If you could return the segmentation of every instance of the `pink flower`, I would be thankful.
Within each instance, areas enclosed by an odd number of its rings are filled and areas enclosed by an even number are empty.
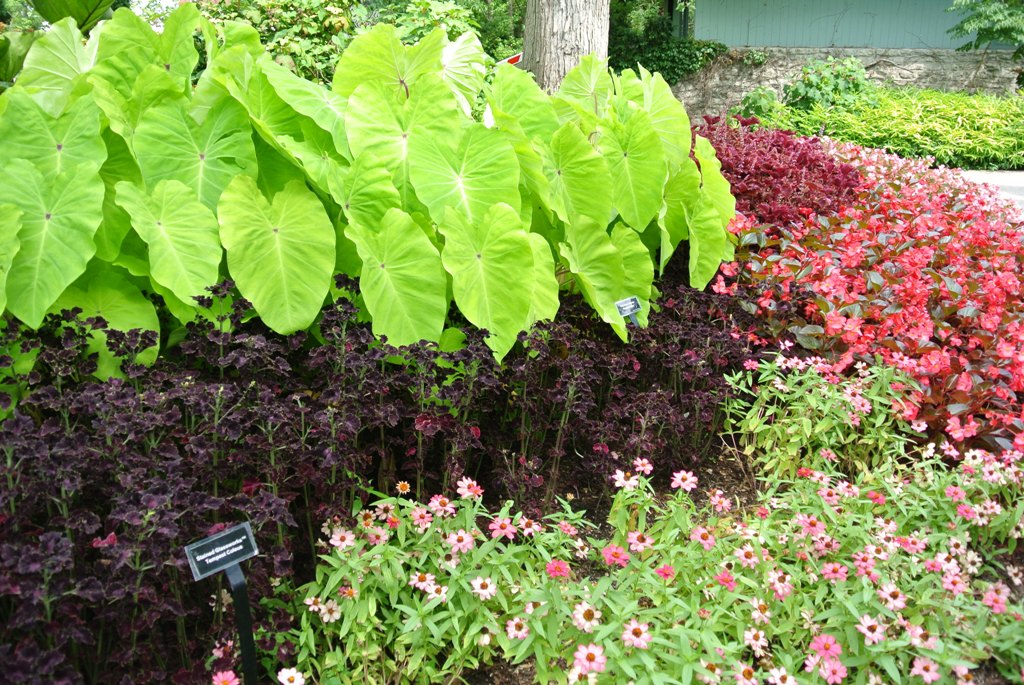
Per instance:
[[[435,584],[435,576],[432,574],[424,572],[417,572],[410,575],[409,585],[425,592],[428,592]]]
[[[498,517],[491,522],[488,527],[491,532],[492,539],[504,537],[508,539],[513,539],[517,530],[510,518],[504,518]]]
[[[659,576],[665,580],[670,580],[675,577],[676,572],[673,566],[666,564],[655,569],[655,573]]]
[[[421,533],[426,531],[430,526],[433,519],[433,515],[426,508],[418,507],[413,509],[410,515],[413,523],[419,529]]]
[[[697,527],[692,530],[690,536],[690,540],[698,542],[703,547],[706,552],[715,547],[716,539],[705,527]]]
[[[885,496],[875,491],[870,491],[864,496],[875,504],[880,506],[885,504],[886,500]]]
[[[586,602],[581,602],[574,607],[573,616],[573,624],[581,631],[585,633],[591,633],[600,624],[600,620],[602,613]]]
[[[885,640],[886,625],[881,622],[880,618],[874,618],[866,614],[861,617],[860,622],[854,627],[864,635],[866,645],[873,645]]]
[[[747,370],[756,370],[759,365],[759,361],[755,359],[748,359],[743,362],[743,368]]]
[[[697,477],[691,471],[681,470],[673,474],[671,485],[672,489],[681,489],[686,492],[690,492],[695,489],[698,483]]]
[[[954,485],[946,486],[945,493],[946,497],[955,502],[963,501],[966,497],[966,492],[961,487]]]
[[[639,484],[639,476],[631,473],[625,472],[620,469],[614,472],[613,477],[614,485],[627,491],[633,491]]]
[[[478,577],[471,581],[472,591],[479,599],[486,601],[494,597],[497,592],[497,587],[490,578]]]
[[[643,475],[649,475],[653,470],[653,464],[648,459],[640,457],[634,458],[633,464],[634,470]]]
[[[829,562],[825,564],[822,569],[822,577],[833,582],[845,581],[847,580],[848,568],[842,564]]]
[[[738,559],[741,565],[746,568],[755,568],[759,562],[759,558],[755,552],[752,545],[748,543],[734,552],[734,556]]]
[[[839,657],[842,653],[842,649],[835,637],[827,634],[820,634],[815,637],[810,644],[809,649],[823,659],[831,657]]]
[[[637,553],[641,553],[651,547],[654,543],[653,539],[641,532],[637,531],[629,532],[627,536],[630,550]]]
[[[892,583],[886,583],[877,592],[879,598],[888,609],[892,611],[897,611],[906,607],[906,601],[907,597]]]
[[[735,668],[734,679],[737,685],[758,685],[758,681],[756,677],[754,669],[749,665],[737,661]]]
[[[451,546],[453,551],[457,553],[465,553],[473,549],[475,543],[472,534],[460,528],[458,531],[451,533],[447,536],[446,541]]]
[[[732,502],[727,498],[722,490],[718,489],[715,489],[709,492],[709,502],[717,513],[722,513],[729,512],[732,507]]]
[[[531,537],[543,530],[542,526],[540,523],[529,518],[523,517],[520,521],[520,528],[523,535],[527,537]]]
[[[615,545],[608,545],[601,551],[605,562],[608,566],[617,565],[621,567],[626,566],[630,559],[630,555],[622,547]]]
[[[571,537],[575,537],[578,533],[577,528],[571,524],[565,521],[561,521],[558,525],[559,528],[562,532]]]
[[[626,646],[641,649],[647,649],[653,637],[649,630],[649,624],[645,623],[640,623],[635,619],[631,619],[624,627],[624,631],[622,635],[622,639]]]
[[[579,669],[581,673],[599,673],[605,671],[607,659],[601,646],[592,643],[585,645],[579,645],[574,654],[574,658],[573,663],[574,667]]]
[[[960,504],[957,508],[957,514],[961,517],[967,520],[972,520],[977,518],[977,513],[975,509],[969,505],[965,504]]]
[[[240,685],[240,682],[233,670],[215,672],[212,679],[212,685]]]
[[[550,578],[570,577],[570,567],[564,560],[550,560],[546,566],[546,571]]]
[[[453,502],[448,497],[438,494],[431,497],[427,505],[435,515],[442,516],[454,516],[456,512],[456,508]]]
[[[823,658],[819,665],[818,671],[820,676],[825,679],[829,685],[837,685],[843,681],[847,675],[847,668],[836,658]]]
[[[430,600],[431,599],[440,599],[442,603],[446,603],[447,601],[448,586],[436,584],[429,588],[426,592]]]
[[[804,514],[797,514],[794,520],[801,529],[801,532],[797,535],[815,537],[824,533],[825,529],[825,524],[815,517]]]
[[[731,573],[727,570],[724,570],[713,578],[718,582],[718,584],[726,588],[730,591],[734,591],[737,585],[735,580]]]
[[[922,657],[918,657],[914,659],[910,675],[913,676],[920,676],[925,683],[931,683],[941,678],[937,664],[929,659]]]
[[[506,623],[506,632],[510,640],[511,639],[525,639],[529,633],[529,628],[524,620],[520,618],[516,618],[514,619],[509,619]]]
[[[463,498],[477,498],[481,497],[484,491],[475,480],[465,477],[457,481],[457,493]]]

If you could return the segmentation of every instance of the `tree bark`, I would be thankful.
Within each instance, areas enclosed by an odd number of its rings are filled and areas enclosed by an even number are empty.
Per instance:
[[[525,20],[523,62],[524,68],[533,73],[541,87],[549,91],[557,89],[565,75],[587,54],[594,53],[601,59],[607,58],[609,23],[609,0],[528,0]]]

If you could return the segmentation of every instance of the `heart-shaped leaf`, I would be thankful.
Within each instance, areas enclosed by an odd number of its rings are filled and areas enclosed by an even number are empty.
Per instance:
[[[389,94],[409,96],[410,89],[421,77],[437,74],[441,69],[442,52],[447,39],[446,33],[438,28],[413,46],[404,46],[394,26],[386,24],[378,24],[370,30],[357,36],[344,51],[336,69],[331,89],[341,97],[348,97],[362,84],[379,84]]]
[[[620,77],[621,88],[629,99],[639,105],[648,113],[652,127],[662,142],[667,160],[673,169],[683,164],[689,157],[692,134],[688,115],[682,103],[673,93],[671,88],[659,73],[652,74],[641,66],[639,78],[632,70],[624,71]]]
[[[117,201],[130,215],[134,229],[147,245],[152,279],[173,292],[182,302],[191,303],[193,297],[205,294],[206,288],[217,283],[222,252],[217,220],[213,213],[195,198],[191,189],[177,181],[167,180],[158,183],[149,194],[130,182],[119,182],[116,187]]]
[[[606,161],[611,175],[614,205],[628,225],[641,233],[657,215],[662,203],[662,190],[665,184],[667,169],[661,142],[651,125],[649,118],[643,110],[627,111],[627,117],[623,123],[616,118],[605,122],[600,126],[599,146]]]
[[[627,291],[625,284],[626,277],[622,257],[603,225],[584,217],[576,224],[566,225],[566,241],[558,246],[569,271],[573,274],[583,296],[603,320],[612,325],[621,337],[625,338],[625,329],[622,317],[614,303],[633,294]]]
[[[602,225],[606,225],[611,218],[612,206],[612,184],[606,161],[594,148],[574,123],[566,122],[554,135],[549,146],[544,151],[544,170],[550,186],[551,208],[565,223],[575,223],[585,216]]]
[[[452,208],[447,209],[444,220],[438,227],[446,241],[441,255],[445,270],[451,275],[455,302],[465,317],[473,324],[488,331],[486,342],[500,361],[512,347],[531,311],[534,287],[532,280],[534,265],[533,250],[517,210],[506,204],[494,204],[478,222],[472,223],[460,212]]]
[[[31,162],[47,177],[59,174],[83,163],[101,165],[106,157],[106,149],[100,134],[100,110],[90,96],[79,97],[62,116],[55,118],[46,113],[23,89],[15,88],[6,93],[7,108],[0,120],[0,140],[4,140],[3,153],[6,159],[25,159]]]
[[[307,328],[318,314],[329,288],[335,261],[335,236],[334,229],[319,199],[300,182],[291,182],[268,203],[251,177],[239,175],[225,189],[218,205],[221,241],[227,252],[228,269],[241,294],[250,301],[266,325],[277,333],[288,334]]]
[[[474,32],[465,32],[455,40],[444,45],[441,57],[442,77],[452,90],[465,114],[471,116],[478,95],[483,87],[486,75],[485,54],[479,39]]]
[[[68,286],[82,274],[95,252],[94,236],[101,222],[104,187],[96,165],[84,165],[47,180],[30,162],[15,159],[3,168],[5,182],[0,187],[0,202],[13,203],[22,213],[19,235],[20,248],[15,256],[7,279],[8,309],[27,325],[37,329],[48,310]]]
[[[363,152],[354,161],[350,169],[343,173],[329,179],[332,195],[341,206],[349,222],[377,230],[381,224],[384,216],[390,209],[399,207],[402,201],[393,183],[391,174],[383,164],[370,152]]]
[[[396,346],[408,345],[423,340],[436,341],[440,338],[448,308],[446,275],[437,249],[419,226],[404,211],[393,209],[386,213],[378,230],[351,224],[345,234],[356,244],[363,266],[360,277],[360,289],[373,320],[374,334],[386,336],[389,343]]]

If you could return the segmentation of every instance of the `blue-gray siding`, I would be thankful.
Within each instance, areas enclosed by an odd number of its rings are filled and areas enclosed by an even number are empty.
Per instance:
[[[952,0],[702,0],[697,3],[695,18],[696,38],[718,40],[730,46],[827,47],[933,48],[954,48],[966,41],[950,36],[946,31],[958,21],[956,15],[945,11]]]

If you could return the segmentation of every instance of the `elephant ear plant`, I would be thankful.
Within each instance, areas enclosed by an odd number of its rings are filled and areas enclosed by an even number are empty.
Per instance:
[[[269,328],[283,335],[315,327],[337,272],[359,278],[358,302],[378,335],[397,345],[440,340],[453,304],[463,320],[488,331],[487,343],[499,360],[535,322],[556,317],[560,291],[577,291],[624,341],[628,332],[614,303],[632,296],[640,301],[639,323],[646,326],[656,273],[662,271],[682,241],[689,241],[689,283],[702,289],[734,251],[726,228],[735,206],[711,144],[699,136],[693,144],[687,114],[660,75],[610,72],[604,62],[587,57],[554,96],[544,93],[528,74],[503,64],[485,85],[485,55],[471,33],[452,41],[440,30],[407,47],[392,26],[380,25],[355,39],[341,58],[330,89],[298,77],[266,56],[253,28],[237,23],[211,24],[187,3],[168,15],[160,34],[126,9],[93,26],[86,41],[81,31],[101,8],[58,21],[30,49],[15,85],[0,96],[0,136],[5,142],[1,261],[10,266],[0,301],[10,315],[35,328],[51,312],[76,306],[120,329],[166,327],[164,340],[203,313],[193,299],[227,277]],[[207,66],[193,87],[197,32],[202,34]],[[100,375],[118,374],[117,364],[99,341]],[[157,311],[152,294],[161,296],[167,312]]]

